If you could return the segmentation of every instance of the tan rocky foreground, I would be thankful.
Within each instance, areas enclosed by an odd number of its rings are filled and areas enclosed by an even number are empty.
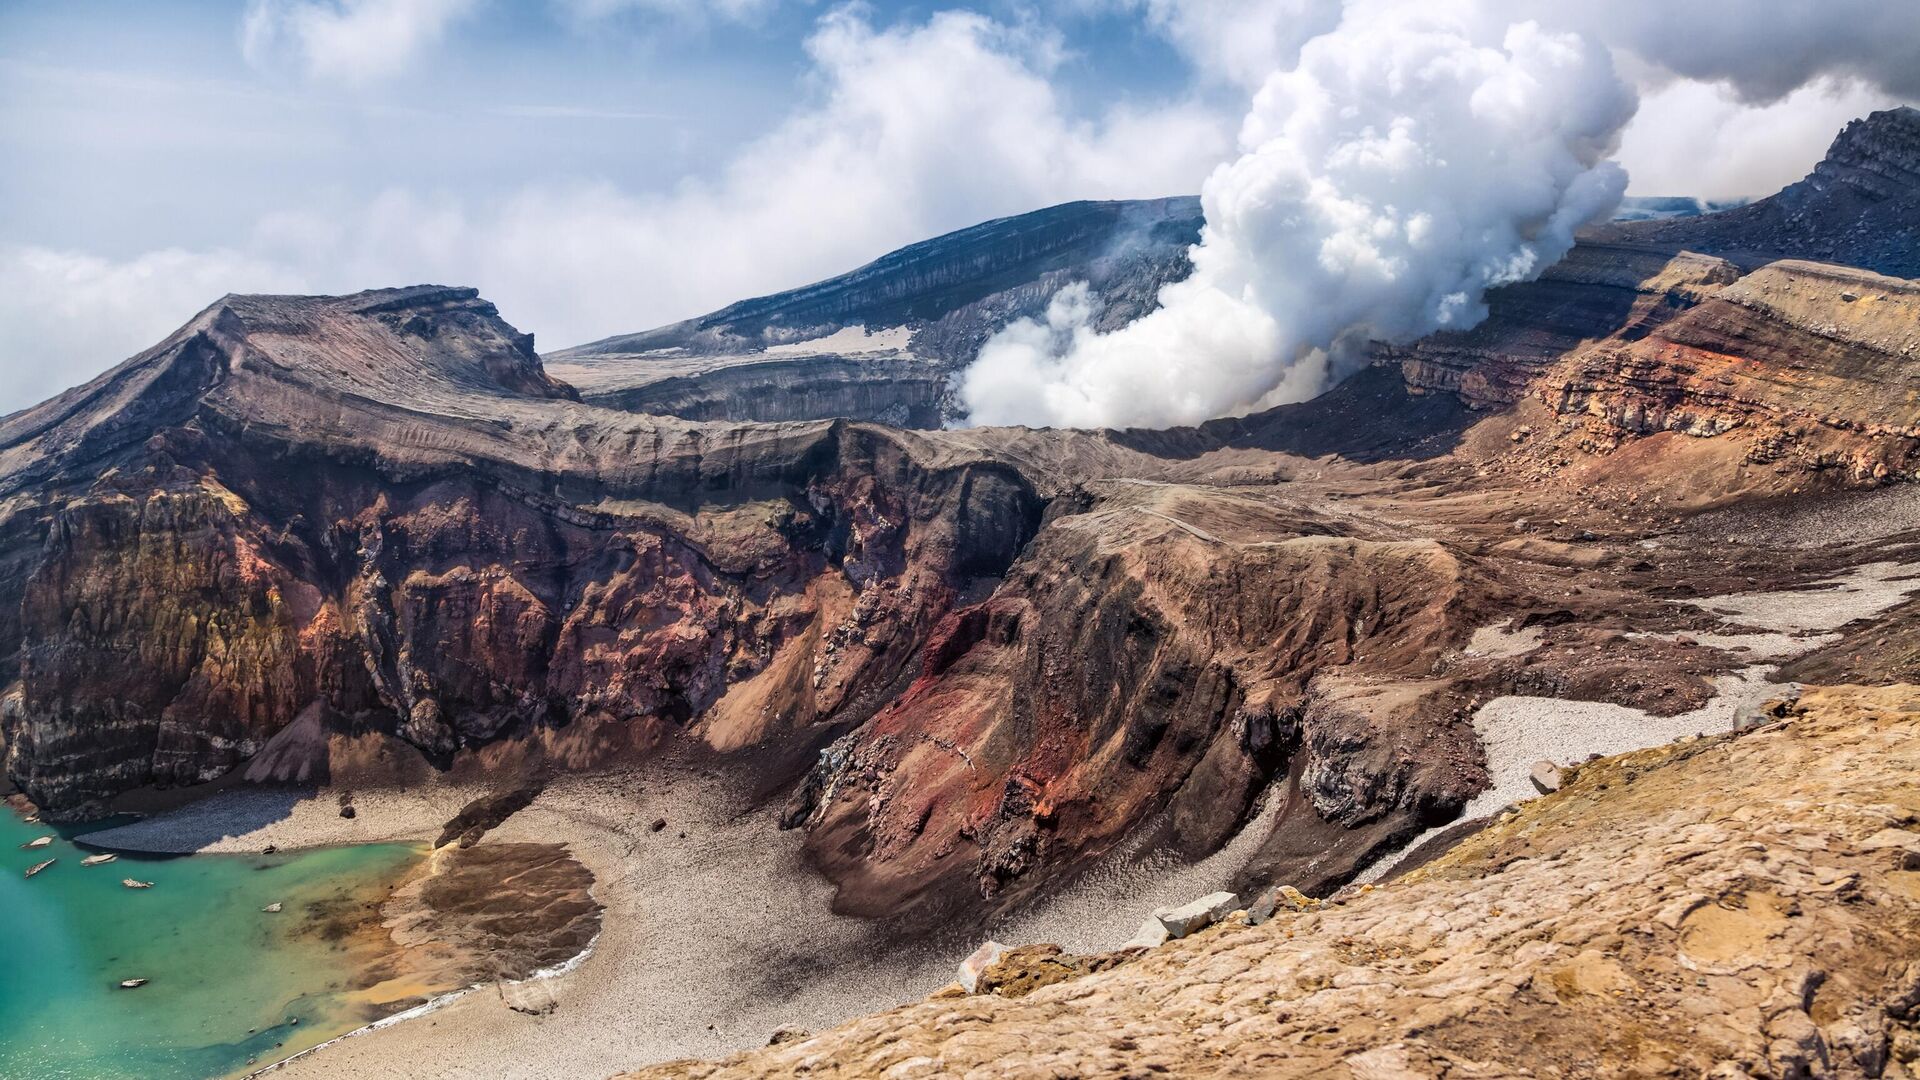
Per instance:
[[[1614,1076],[1808,1077],[1914,1076],[1920,1040],[1920,687],[1810,690],[1782,722],[1747,734],[1702,738],[1595,762],[1572,771],[1562,792],[1528,803],[1425,868],[1321,910],[1280,914],[1256,927],[1238,918],[1105,971],[1043,987],[1024,997],[943,996],[714,1063],[674,1062],[635,1077],[1264,1075],[1368,1078]]]

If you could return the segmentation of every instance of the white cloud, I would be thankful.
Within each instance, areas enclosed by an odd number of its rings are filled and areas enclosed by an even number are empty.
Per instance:
[[[1124,0],[1125,6],[1143,8],[1150,24],[1160,29],[1194,64],[1199,75],[1256,89],[1273,70],[1293,66],[1301,46],[1310,39],[1333,29],[1340,22],[1344,0]]]
[[[627,12],[638,12],[669,16],[685,20],[713,18],[734,22],[752,22],[763,17],[777,7],[781,0],[552,0],[555,6],[576,20],[589,21]]]
[[[266,71],[292,59],[312,78],[355,86],[365,86],[402,74],[421,52],[438,41],[453,22],[474,12],[477,0],[252,0],[241,26],[242,51],[249,64]]]
[[[1766,196],[1804,176],[1848,121],[1898,103],[1896,99],[1859,84],[1822,79],[1765,106],[1746,104],[1724,86],[1688,80],[1674,81],[1643,95],[1643,106],[1623,135],[1617,159],[1629,170],[1632,193],[1651,195],[1687,195],[1710,198]]]
[[[1552,29],[1576,31],[1638,60],[1642,87],[1676,78],[1725,83],[1748,104],[1769,104],[1822,77],[1867,83],[1899,98],[1920,99],[1920,5],[1907,0],[1596,0],[1475,0],[1468,6],[1486,21],[1508,24],[1532,20]],[[1291,68],[1304,41],[1334,28],[1343,11],[1379,5],[1370,0],[1083,0],[1091,5],[1139,10],[1204,73],[1256,87],[1272,70]],[[1399,7],[1423,8],[1430,0],[1394,0]]]
[[[1116,108],[1092,119],[1075,118],[1048,79],[1059,47],[973,13],[944,13],[916,25],[878,29],[857,14],[841,11],[824,17],[807,45],[812,64],[808,100],[768,134],[744,146],[715,177],[656,194],[633,193],[605,180],[544,184],[491,200],[396,188],[366,204],[293,207],[260,220],[237,251],[190,256],[224,268],[166,283],[132,272],[152,256],[117,264],[66,254],[122,281],[129,304],[174,315],[134,319],[109,338],[94,334],[83,302],[37,323],[33,338],[42,348],[56,344],[63,323],[71,330],[59,354],[91,361],[65,370],[64,381],[77,381],[152,342],[221,292],[276,289],[294,278],[310,289],[333,292],[425,281],[476,285],[547,349],[688,317],[746,296],[791,287],[847,270],[894,247],[991,218],[1077,198],[1143,197],[1190,192],[1232,144],[1225,118],[1194,105]],[[25,406],[50,383],[39,379],[31,392],[8,380],[0,408]],[[0,307],[0,349],[18,356],[16,322]]]
[[[1534,18],[1588,34],[1680,78],[1726,83],[1743,99],[1756,105],[1775,101],[1816,80],[1829,77],[1866,82],[1901,98],[1920,98],[1920,4],[1902,0],[1616,0],[1602,4],[1557,4],[1548,9],[1532,0],[1488,0],[1509,19]]]
[[[1196,108],[1117,109],[1093,123],[1070,119],[1030,47],[996,22],[970,14],[942,13],[921,26],[881,30],[844,11],[827,16],[808,45],[818,86],[816,101],[740,152],[716,178],[657,195],[632,194],[604,181],[529,188],[501,201],[481,204],[395,191],[343,226],[317,214],[289,214],[272,225],[282,234],[299,220],[307,257],[368,282],[423,275],[474,281],[550,347],[696,315],[744,296],[791,287],[851,268],[894,247],[989,218],[1076,198],[1153,196],[1191,191],[1230,143],[1220,118]]]

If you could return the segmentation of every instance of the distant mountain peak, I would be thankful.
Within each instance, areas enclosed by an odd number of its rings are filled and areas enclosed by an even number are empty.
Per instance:
[[[1920,190],[1920,110],[1907,106],[1880,111],[1848,123],[1833,141],[1825,157],[1805,180],[1781,193],[1784,199],[1802,186],[1818,187],[1829,182],[1848,185],[1868,196],[1885,199],[1914,197]]]
[[[1848,123],[1833,141],[1825,157],[1802,179],[1772,196],[1741,208],[1704,216],[1603,226],[1590,232],[1591,239],[1681,246],[1755,265],[1778,258],[1806,258],[1852,266],[1904,279],[1920,276],[1920,110],[1905,106],[1877,112]]]

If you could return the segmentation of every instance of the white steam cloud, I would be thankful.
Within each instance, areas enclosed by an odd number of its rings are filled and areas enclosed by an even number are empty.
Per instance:
[[[1143,10],[1196,63],[1224,82],[1260,86],[1241,128],[1239,159],[1216,168],[1202,190],[1207,224],[1188,279],[1164,288],[1156,312],[1112,334],[1090,329],[1096,299],[1082,286],[1061,292],[1042,319],[1019,320],[991,339],[956,384],[973,424],[1166,427],[1306,399],[1348,372],[1369,340],[1404,342],[1441,329],[1468,329],[1485,317],[1487,289],[1536,277],[1570,249],[1576,229],[1611,212],[1625,188],[1625,172],[1610,159],[1638,105],[1634,83],[1660,93],[1670,86],[1713,84],[1750,106],[1790,100],[1803,86],[1858,87],[1900,95],[1920,94],[1920,5],[1868,0],[1701,0],[1680,6],[1661,0],[1549,5],[1521,0],[1114,0]]]
[[[1534,23],[1491,24],[1464,7],[1352,5],[1340,27],[1303,45],[1297,66],[1267,79],[1241,129],[1241,157],[1213,172],[1201,192],[1207,224],[1190,277],[1163,290],[1160,309],[1121,330],[1101,335],[1088,327],[1092,306],[1083,288],[1061,293],[1042,322],[1019,321],[989,341],[961,379],[960,392],[974,422],[1104,426],[1169,426],[1307,397],[1323,389],[1368,339],[1405,341],[1442,328],[1472,326],[1485,316],[1485,290],[1531,278],[1566,254],[1578,226],[1610,212],[1625,189],[1625,173],[1606,159],[1636,103],[1604,48],[1580,36],[1546,31]]]

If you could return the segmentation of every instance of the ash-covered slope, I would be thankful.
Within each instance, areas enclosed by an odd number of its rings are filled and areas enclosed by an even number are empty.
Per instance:
[[[1090,281],[1099,299],[1098,326],[1119,327],[1153,308],[1160,285],[1188,274],[1187,248],[1197,241],[1202,220],[1197,197],[1151,200],[1071,203],[983,224],[900,249],[847,274],[792,291],[744,301],[699,318],[642,333],[619,336],[548,355],[549,365],[597,404],[695,419],[782,420],[844,417],[934,428],[947,416],[946,377],[969,361],[991,334],[1014,319],[1040,313],[1055,291],[1074,280]]]

